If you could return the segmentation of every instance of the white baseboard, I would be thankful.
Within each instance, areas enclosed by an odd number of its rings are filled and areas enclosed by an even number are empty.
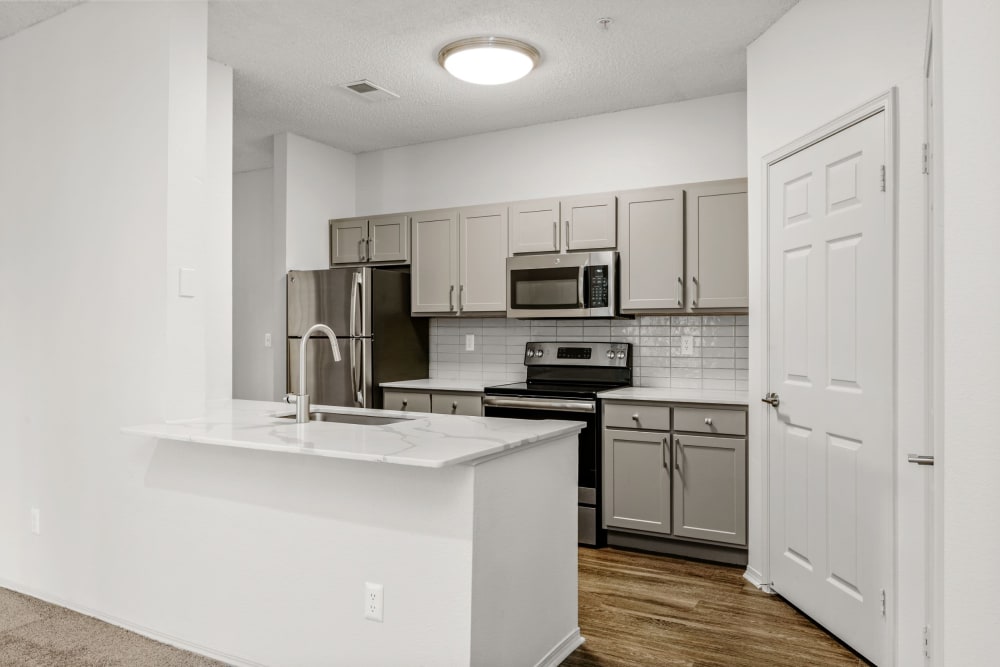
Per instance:
[[[744,579],[748,581],[761,591],[770,594],[774,594],[769,584],[765,584],[763,576],[758,571],[753,568],[748,566],[743,576]]]
[[[580,634],[580,630],[578,626],[572,631],[543,657],[534,667],[556,667],[562,663],[574,650],[584,643],[584,639]]]
[[[0,586],[105,622],[130,631],[156,641],[236,667],[266,667],[265,665],[211,649],[207,647],[191,643],[170,635],[159,632],[103,612],[89,608],[55,596],[0,578]]]

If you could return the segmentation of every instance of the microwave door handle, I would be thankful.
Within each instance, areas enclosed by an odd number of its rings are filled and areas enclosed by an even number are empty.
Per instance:
[[[589,267],[585,266],[582,269],[580,278],[578,282],[578,308],[586,308],[584,299],[585,297],[585,283],[589,283]]]

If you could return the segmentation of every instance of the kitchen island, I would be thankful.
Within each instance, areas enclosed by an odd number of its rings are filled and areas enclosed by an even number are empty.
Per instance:
[[[239,665],[556,665],[582,642],[577,624],[576,523],[577,423],[556,421],[532,421],[336,408],[337,419],[394,422],[374,425],[315,421],[303,425],[278,416],[291,413],[287,404],[233,400],[214,405],[199,419],[123,428],[155,445],[144,483],[172,495],[171,521],[206,523],[206,513],[219,521],[191,544],[162,544],[177,564],[171,586],[156,589],[165,612],[154,622],[139,623],[151,636]],[[383,586],[383,621],[366,620],[365,589],[368,582]]]

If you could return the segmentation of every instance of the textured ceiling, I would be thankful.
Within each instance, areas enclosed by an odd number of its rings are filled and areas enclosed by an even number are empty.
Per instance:
[[[795,4],[795,0],[396,0],[326,0],[322,2],[209,2],[209,55],[235,69],[235,168],[241,171],[272,165],[270,135],[288,131],[355,153],[731,92],[745,90],[745,47]],[[540,67],[526,78],[504,86],[478,86],[453,79],[435,62],[438,49],[454,40],[478,34],[516,37],[537,46],[542,55]],[[370,104],[337,86],[364,77],[400,95],[398,100]],[[614,20],[606,31],[596,21],[605,16]]]
[[[0,4],[0,40],[66,11],[81,2],[29,1],[23,1],[3,0]]]

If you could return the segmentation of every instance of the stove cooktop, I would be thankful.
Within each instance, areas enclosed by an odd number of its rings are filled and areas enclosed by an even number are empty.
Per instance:
[[[519,382],[485,387],[486,395],[501,395],[531,397],[541,397],[552,396],[582,398],[595,398],[598,392],[629,385],[631,383],[599,384],[591,384],[581,383],[565,384],[530,382]]]

